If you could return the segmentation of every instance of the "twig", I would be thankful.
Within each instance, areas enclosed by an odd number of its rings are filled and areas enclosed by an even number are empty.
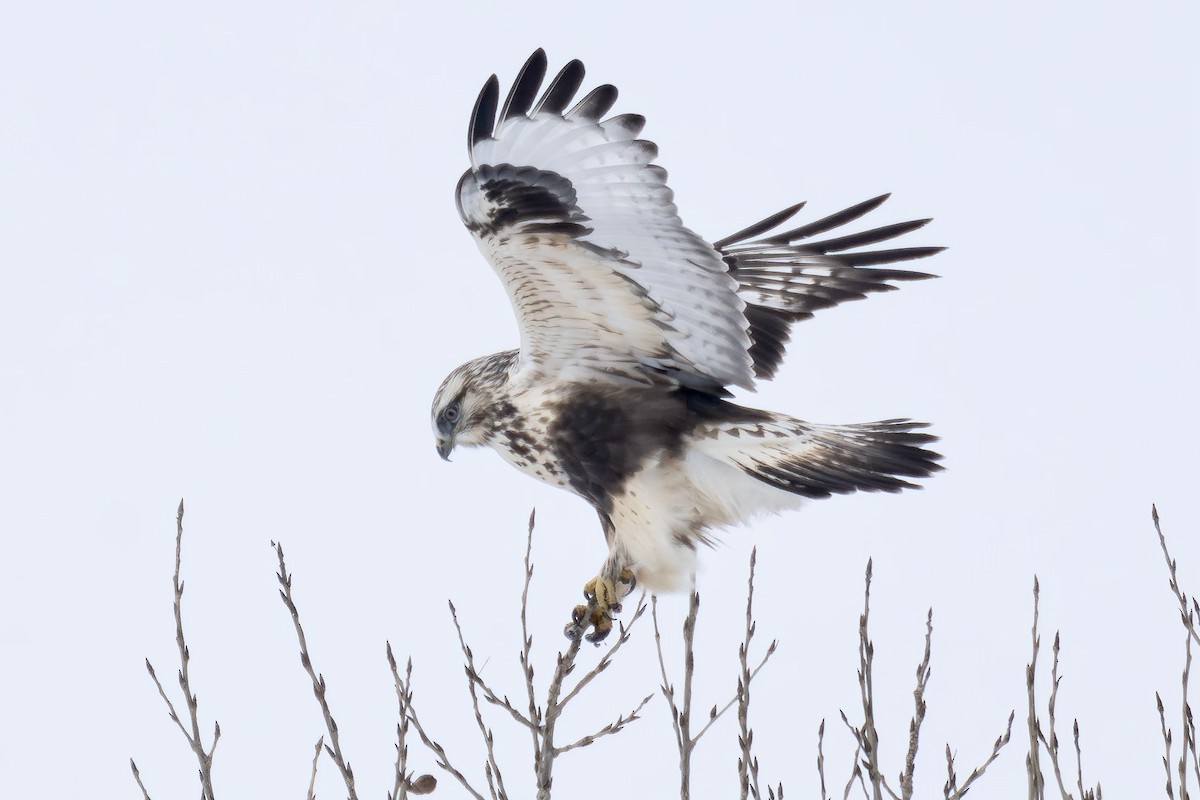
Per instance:
[[[757,758],[752,755],[753,732],[748,725],[748,714],[751,696],[750,689],[753,678],[775,651],[777,647],[777,640],[771,642],[760,664],[753,672],[749,669],[747,660],[749,648],[756,629],[753,613],[754,582],[756,563],[756,548],[753,548],[750,559],[746,612],[746,625],[744,639],[739,648],[739,662],[740,672],[736,697],[738,706],[739,742],[741,753],[738,766],[742,800],[750,794],[757,800],[761,800],[758,776],[759,767]],[[703,734],[719,715],[710,715],[710,721],[696,738]]]
[[[528,597],[534,569],[531,558],[533,537],[536,515],[536,507],[530,513],[527,529],[527,538],[524,562],[523,583],[520,606],[520,619],[522,638],[522,648],[519,655],[519,662],[521,667],[527,693],[528,707],[528,720],[534,724],[530,728],[534,753],[535,764],[540,762],[540,741],[538,729],[542,721],[542,713],[537,703],[531,654],[533,641],[528,629],[527,617]]]
[[[616,654],[629,639],[635,625],[644,614],[647,607],[644,590],[639,598],[637,607],[628,625],[618,622],[619,628],[619,634],[615,642],[606,650],[598,661],[595,667],[582,677],[578,682],[563,698],[558,704],[558,714],[561,714],[566,705],[585,687],[602,672],[608,668]]]
[[[962,786],[953,791],[948,782],[945,794],[946,800],[959,800],[964,797],[975,781],[981,777],[989,766],[995,761],[1003,747],[1010,742],[1012,725],[1015,718],[1015,711],[1010,713],[1005,732],[994,743],[993,748],[988,758],[979,766],[974,769]],[[947,755],[949,756],[949,749],[947,745]]]
[[[190,653],[185,640],[182,620],[181,603],[185,585],[181,580],[181,571],[184,504],[181,498],[177,512],[177,521],[174,574],[173,579],[173,608],[176,631],[176,642],[180,660],[178,679],[187,707],[191,730],[186,728],[160,682],[149,659],[145,661],[146,667],[169,711],[170,718],[176,723],[198,760],[202,800],[214,800],[211,775],[211,766],[216,747],[221,733],[219,723],[215,723],[212,743],[206,752],[201,737],[198,715],[198,700],[191,687],[189,673]]]
[[[326,697],[327,688],[324,677],[316,672],[312,664],[307,647],[306,637],[301,624],[298,610],[292,598],[292,577],[287,571],[282,544],[271,542],[277,554],[279,569],[276,576],[281,587],[280,596],[291,615],[299,642],[301,662],[312,683],[314,695],[319,703],[331,742],[324,747],[337,767],[345,782],[350,800],[357,800],[354,775],[350,764],[345,760],[341,749],[337,725],[331,713]]]
[[[387,646],[387,657],[394,681],[402,716],[408,719],[416,730],[425,747],[435,754],[437,766],[454,777],[476,800],[485,800],[483,796],[472,786],[463,773],[451,764],[443,747],[428,736],[415,711],[411,686],[411,660],[407,663],[406,672],[407,679],[401,678],[390,643]],[[423,776],[414,783],[419,784],[430,776]],[[411,785],[407,789],[416,793]]]
[[[913,797],[914,785],[915,759],[918,750],[920,729],[927,710],[924,695],[931,673],[930,665],[932,626],[932,608],[927,611],[926,631],[924,645],[923,657],[916,670],[917,683],[914,693],[914,715],[910,723],[909,747],[906,755],[904,772],[899,776],[903,800],[909,800]]]
[[[1044,800],[1044,779],[1040,764],[1040,749],[1039,745],[1040,729],[1037,717],[1035,694],[1035,683],[1037,659],[1040,646],[1040,637],[1038,633],[1039,603],[1040,585],[1035,575],[1033,589],[1034,607],[1031,633],[1032,643],[1032,653],[1031,660],[1026,668],[1026,679],[1028,706],[1027,721],[1029,744],[1029,749],[1026,760],[1028,795],[1029,800]]]
[[[147,791],[140,776],[140,773],[135,762],[131,757],[130,762],[131,770],[139,788],[142,794],[143,800],[151,800],[150,796]]]
[[[689,598],[689,609],[683,624],[684,672],[684,684],[682,706],[676,705],[674,685],[668,680],[657,617],[657,596],[652,596],[652,617],[654,625],[656,650],[662,678],[661,690],[668,703],[679,752],[680,790],[681,800],[690,800],[691,756],[697,741],[690,733],[692,686],[695,662],[694,653],[694,636],[700,602],[700,597],[694,586]],[[715,721],[716,713],[710,715],[710,722]],[[707,725],[700,734],[707,730]]]
[[[556,658],[556,666],[548,689],[544,720],[540,728],[540,746],[535,765],[538,800],[549,800],[553,781],[553,764],[556,757],[554,739],[559,712],[559,700],[565,678],[574,669],[575,661],[583,640],[581,636],[572,639],[565,652],[560,652]]]
[[[1187,778],[1188,759],[1190,754],[1198,778],[1200,776],[1200,758],[1197,754],[1197,747],[1193,715],[1188,698],[1192,655],[1191,650],[1193,641],[1200,644],[1200,634],[1196,627],[1197,614],[1200,614],[1200,607],[1195,598],[1190,598],[1180,587],[1177,574],[1177,563],[1169,551],[1156,506],[1152,505],[1152,519],[1169,573],[1169,585],[1179,605],[1180,620],[1186,631],[1185,652],[1185,662],[1182,678],[1181,711],[1183,734],[1177,768],[1179,779],[1179,800],[1189,800],[1190,794]],[[1157,696],[1165,747],[1164,761],[1168,770],[1166,789],[1169,797],[1174,798],[1170,769],[1172,733],[1166,726],[1161,697]]]
[[[824,763],[823,742],[825,726],[825,721],[823,718],[818,728],[817,767],[820,785],[820,800],[828,800],[828,796],[826,788],[826,783],[824,769]]]
[[[1169,800],[1174,800],[1175,796],[1173,786],[1173,773],[1171,767],[1171,756],[1172,734],[1171,730],[1167,728],[1165,720],[1165,710],[1160,694],[1156,692],[1156,702],[1164,744],[1165,753],[1163,759],[1163,763],[1166,774],[1166,780],[1165,789]]]
[[[318,767],[318,763],[324,744],[324,734],[319,739],[315,746],[313,758],[311,764],[310,782],[308,787],[308,791],[306,796],[307,800],[316,800],[315,789]]]
[[[1056,731],[1056,713],[1057,695],[1061,680],[1058,673],[1060,650],[1060,635],[1057,631],[1052,649],[1053,655],[1051,691],[1048,702],[1048,714],[1050,735],[1047,739],[1041,728],[1039,721],[1036,726],[1039,740],[1049,754],[1056,781],[1059,788],[1062,800],[1073,800],[1072,796],[1066,788],[1061,769],[1059,756],[1060,750],[1059,742]]]
[[[589,745],[603,736],[614,734],[622,730],[624,726],[640,718],[639,714],[648,702],[655,696],[651,694],[643,698],[637,706],[629,713],[621,716],[614,722],[607,725],[592,734],[587,735],[568,745],[556,749],[555,756],[560,755],[571,750]]]
[[[1169,585],[1175,595],[1180,607],[1181,621],[1193,640],[1200,644],[1200,633],[1195,626],[1195,618],[1189,615],[1190,604],[1188,596],[1181,590],[1177,577],[1177,565],[1175,559],[1171,557],[1160,523],[1160,519],[1155,505],[1152,505],[1152,518],[1169,571]]]
[[[864,611],[860,617],[859,634],[859,645],[860,665],[858,673],[861,700],[864,716],[864,722],[861,729],[852,729],[860,739],[860,745],[864,755],[864,764],[867,769],[867,776],[871,784],[873,800],[882,800],[882,792],[886,790],[893,800],[899,800],[898,796],[888,785],[879,766],[879,738],[874,719],[873,670],[873,643],[869,637],[870,588],[874,562],[869,558],[865,574]]]
[[[466,644],[454,605],[450,601],[449,608],[466,663],[464,669],[477,725],[485,745],[487,756],[487,768],[485,772],[493,800],[507,800],[507,794],[504,787],[502,773],[495,758],[493,734],[484,722],[478,701],[477,686],[482,688],[489,702],[506,709],[520,724],[533,725],[506,701],[501,701],[479,675],[476,669],[471,648]]]
[[[1188,691],[1190,670],[1192,659],[1192,639],[1190,633],[1192,629],[1192,615],[1190,608],[1184,616],[1185,624],[1189,629],[1189,634],[1185,641],[1185,663],[1182,675],[1181,705],[1182,709],[1182,727],[1183,737],[1178,767],[1180,794],[1181,800],[1189,800],[1190,795],[1188,790],[1187,769],[1189,752],[1195,751],[1194,728],[1192,722],[1192,713],[1188,699]]]

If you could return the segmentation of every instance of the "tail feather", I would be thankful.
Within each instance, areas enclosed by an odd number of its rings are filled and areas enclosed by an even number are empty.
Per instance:
[[[772,487],[806,498],[820,498],[857,491],[895,492],[921,486],[910,479],[927,477],[940,470],[941,455],[926,448],[938,438],[920,431],[928,425],[902,418],[850,425],[818,425],[777,415],[767,422],[725,423],[713,425],[701,446],[707,454],[738,468],[744,473]]]

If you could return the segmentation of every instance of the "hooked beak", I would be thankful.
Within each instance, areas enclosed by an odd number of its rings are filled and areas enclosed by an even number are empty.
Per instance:
[[[454,444],[453,440],[440,437],[437,437],[436,442],[436,449],[440,457],[447,462],[451,461],[449,457],[454,448]]]

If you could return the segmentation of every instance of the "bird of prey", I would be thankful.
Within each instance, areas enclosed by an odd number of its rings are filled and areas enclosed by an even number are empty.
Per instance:
[[[896,492],[940,469],[923,424],[904,419],[842,425],[816,424],[731,403],[729,387],[752,389],[756,380],[771,379],[780,365],[792,324],[827,308],[930,275],[886,266],[933,255],[940,247],[869,248],[926,225],[925,219],[821,238],[883,204],[886,194],[801,226],[777,231],[805,205],[795,205],[712,244],[682,225],[654,144],[639,137],[646,120],[635,114],[608,115],[618,90],[602,84],[574,102],[584,76],[582,63],[572,60],[542,89],[548,61],[540,48],[526,62],[501,105],[497,76],[486,81],[472,112],[467,141],[471,165],[456,187],[461,218],[508,291],[519,324],[520,348],[483,356],[454,369],[437,390],[431,411],[437,451],[446,460],[456,446],[488,445],[519,470],[587,499],[598,513],[609,553],[597,576],[585,585],[586,605],[576,606],[567,633],[597,641],[609,633],[620,600],[638,582],[652,589],[676,589],[694,573],[696,545],[712,542],[712,531],[818,498],[860,490]]]

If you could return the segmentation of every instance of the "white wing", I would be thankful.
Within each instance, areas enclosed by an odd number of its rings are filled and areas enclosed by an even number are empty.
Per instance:
[[[469,140],[472,167],[460,182],[457,195],[462,219],[503,281],[519,321],[522,364],[566,377],[603,375],[642,382],[663,379],[712,391],[728,385],[753,386],[749,328],[736,282],[716,249],[681,224],[663,169],[651,163],[657,154],[654,144],[636,138],[645,120],[631,114],[600,120],[616,101],[615,87],[596,88],[567,112],[583,77],[583,65],[574,60],[559,73],[534,105],[547,66],[541,49],[526,62],[497,118],[498,83],[494,75],[483,89],[474,109]]]

